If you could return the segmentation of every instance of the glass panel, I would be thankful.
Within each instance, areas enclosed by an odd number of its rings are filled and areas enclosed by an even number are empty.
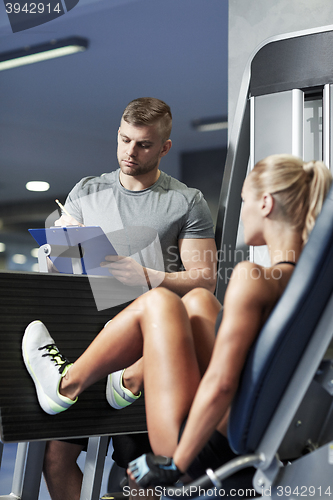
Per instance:
[[[304,161],[318,160],[322,160],[322,156],[323,152],[322,147],[322,129],[323,107],[323,102],[321,97],[320,99],[306,100],[304,104]]]

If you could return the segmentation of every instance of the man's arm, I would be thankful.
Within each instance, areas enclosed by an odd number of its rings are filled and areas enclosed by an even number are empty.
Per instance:
[[[114,277],[123,283],[130,286],[139,285],[148,285],[151,289],[161,285],[182,296],[191,290],[198,287],[202,287],[214,292],[216,284],[216,262],[217,252],[214,238],[205,238],[203,239],[185,239],[179,240],[179,246],[180,254],[185,270],[172,273],[167,273],[143,267],[130,257],[108,256],[103,264],[107,266]]]
[[[158,286],[162,286],[182,296],[191,290],[198,287],[202,287],[207,289],[213,293],[216,286],[216,274],[217,250],[214,238],[188,238],[179,240],[179,246],[180,256],[185,269],[186,270],[172,273],[167,273],[143,267],[130,257],[112,256],[108,256],[103,264],[107,266],[114,277],[124,284],[131,286],[135,286],[140,285],[154,288]],[[73,218],[63,214],[59,220],[55,221],[55,226],[83,225]]]
[[[164,278],[160,285],[169,289],[182,296],[191,290],[198,287],[205,288],[214,293],[216,285],[216,266],[217,252],[215,240],[211,238],[204,239],[185,239],[179,240],[179,247],[181,259],[185,269],[184,271],[170,273],[166,273]]]

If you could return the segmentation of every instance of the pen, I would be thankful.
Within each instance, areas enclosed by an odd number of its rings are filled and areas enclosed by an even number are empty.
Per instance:
[[[55,200],[55,201],[64,213],[66,213],[70,218],[71,216],[64,206],[62,205],[58,199]]]

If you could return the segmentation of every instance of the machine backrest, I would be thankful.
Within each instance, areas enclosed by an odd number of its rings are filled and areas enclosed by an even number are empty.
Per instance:
[[[298,262],[288,286],[260,333],[250,352],[243,371],[240,384],[231,410],[229,429],[229,442],[234,451],[239,454],[250,453],[255,451],[296,368],[333,291],[333,186],[324,204],[323,210],[317,220],[314,228]]]

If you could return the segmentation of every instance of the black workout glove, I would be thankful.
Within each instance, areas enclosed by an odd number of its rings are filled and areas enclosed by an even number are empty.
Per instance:
[[[129,463],[128,468],[135,480],[137,484],[144,487],[148,486],[167,485],[172,485],[179,479],[182,473],[175,464],[172,458],[161,456],[156,456],[152,453],[141,455],[138,459],[137,459]]]

